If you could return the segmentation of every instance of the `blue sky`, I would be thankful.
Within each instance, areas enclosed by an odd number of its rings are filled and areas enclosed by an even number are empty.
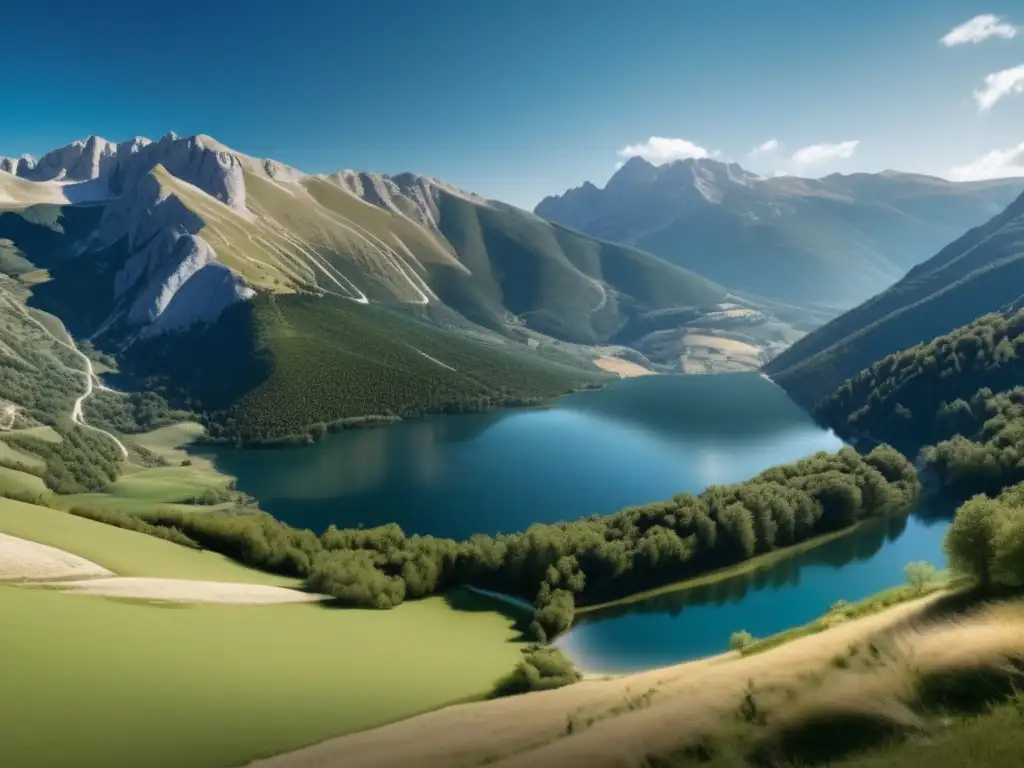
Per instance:
[[[36,154],[94,133],[116,141],[136,135],[208,133],[243,153],[275,158],[309,172],[354,169],[432,174],[469,189],[525,207],[587,179],[603,185],[626,149],[660,159],[707,151],[765,174],[785,172],[813,175],[894,168],[962,177],[1024,171],[1024,78],[1024,7],[1006,0],[991,5],[961,0],[898,0],[856,3],[838,0],[402,0],[361,3],[337,0],[167,5],[151,10],[120,0],[102,3],[14,0],[4,5],[4,43],[0,50],[0,155]],[[939,39],[978,14],[996,14],[988,40],[946,46]],[[1007,92],[984,110],[978,107],[986,76],[1001,72],[987,92]],[[773,139],[779,148],[750,157],[751,149]],[[796,156],[799,148],[833,145]]]

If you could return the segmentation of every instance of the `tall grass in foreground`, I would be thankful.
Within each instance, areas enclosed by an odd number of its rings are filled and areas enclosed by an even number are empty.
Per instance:
[[[860,757],[871,752],[880,766],[901,765],[884,759],[886,751],[905,744],[921,744],[941,736],[953,723],[966,727],[976,715],[1010,717],[999,708],[1008,706],[1018,712],[1016,762],[976,763],[969,768],[1016,768],[1024,751],[1024,697],[1017,692],[1024,689],[1024,603],[990,604],[961,617],[917,625],[853,645],[824,668],[793,668],[788,681],[776,674],[764,686],[752,679],[736,701],[733,713],[712,724],[697,711],[693,722],[676,722],[676,747],[645,756],[637,765],[660,768],[758,766],[781,768],[833,765],[861,766]],[[928,768],[954,766],[936,751]]]

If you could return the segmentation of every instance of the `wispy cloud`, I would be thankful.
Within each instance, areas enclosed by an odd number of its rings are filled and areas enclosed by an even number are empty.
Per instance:
[[[1024,92],[1024,64],[986,75],[983,87],[973,93],[980,111],[987,111],[1003,98],[1012,94]]]
[[[626,146],[618,151],[619,157],[626,159],[634,157],[641,157],[653,164],[659,165],[677,160],[693,158],[706,158],[719,155],[688,140],[680,138],[669,138],[652,136],[645,142]]]
[[[956,181],[967,181],[1020,176],[1024,176],[1024,141],[1016,146],[1005,150],[994,150],[967,164],[951,168],[948,174],[950,179]]]
[[[803,168],[819,165],[838,159],[848,159],[854,154],[860,142],[856,139],[832,144],[824,143],[805,146],[795,151],[792,156],[792,162]]]
[[[949,31],[940,41],[944,46],[951,47],[971,43],[979,43],[994,37],[1010,39],[1016,36],[1018,31],[1016,27],[1004,21],[998,16],[991,14],[982,14],[975,17]]]
[[[780,143],[776,138],[772,138],[752,149],[749,153],[750,158],[771,154],[777,152],[780,147]]]

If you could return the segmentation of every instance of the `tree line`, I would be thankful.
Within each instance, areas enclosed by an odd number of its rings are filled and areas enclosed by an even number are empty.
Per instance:
[[[848,447],[835,454],[824,453],[768,470],[740,484],[712,486],[699,495],[680,493],[671,499],[570,522],[532,525],[525,532],[492,536],[477,535],[462,541],[404,533],[396,523],[370,529],[342,529],[331,526],[321,534],[288,526],[265,513],[204,514],[168,512],[147,516],[148,524],[174,529],[203,548],[218,551],[253,567],[306,579],[307,588],[334,596],[341,605],[385,609],[461,585],[471,585],[522,597],[535,605],[531,631],[541,643],[569,628],[577,605],[594,604],[691,577],[875,517],[905,511],[921,490],[913,466],[904,456],[888,446],[878,446],[865,456]]]

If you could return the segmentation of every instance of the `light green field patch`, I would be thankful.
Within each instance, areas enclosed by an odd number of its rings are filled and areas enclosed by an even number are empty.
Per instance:
[[[183,447],[202,436],[204,432],[202,425],[195,422],[183,422],[126,438],[129,442],[147,449],[160,456],[169,462],[178,463],[187,459],[195,459]]]
[[[181,448],[203,434],[203,426],[193,422],[184,422],[141,434],[123,436],[123,440],[130,446],[138,446],[153,452],[172,465],[165,467],[145,467],[133,464],[125,465],[123,474],[104,492],[68,495],[58,498],[65,509],[77,506],[108,510],[140,515],[167,510],[194,512],[206,512],[233,508],[234,504],[200,506],[182,503],[201,495],[208,490],[222,490],[235,478],[218,472],[208,458],[190,454]],[[186,466],[180,465],[186,460],[190,463]]]
[[[45,497],[51,495],[41,478],[32,474],[5,467],[0,467],[0,495],[13,493],[22,496]]]
[[[122,475],[105,493],[87,494],[66,497],[70,499],[109,498],[124,500],[133,500],[143,504],[159,504],[180,503],[199,495],[210,488],[224,488],[230,479],[222,475],[218,477],[200,468],[175,466],[142,469],[131,474]]]
[[[33,589],[0,586],[0,658],[18,660],[5,670],[0,708],[0,752],[6,763],[19,768],[144,766],[148,768],[227,768],[357,730],[361,730],[483,694],[521,658],[511,620],[474,604],[457,611],[441,597],[413,602],[385,611],[331,609],[315,605],[162,607]],[[462,593],[455,594],[457,603],[470,600]]]
[[[190,549],[164,540],[79,517],[66,512],[0,498],[0,532],[65,550],[103,566],[121,576],[159,577],[292,586],[298,585],[298,580],[250,569],[216,553]]]

